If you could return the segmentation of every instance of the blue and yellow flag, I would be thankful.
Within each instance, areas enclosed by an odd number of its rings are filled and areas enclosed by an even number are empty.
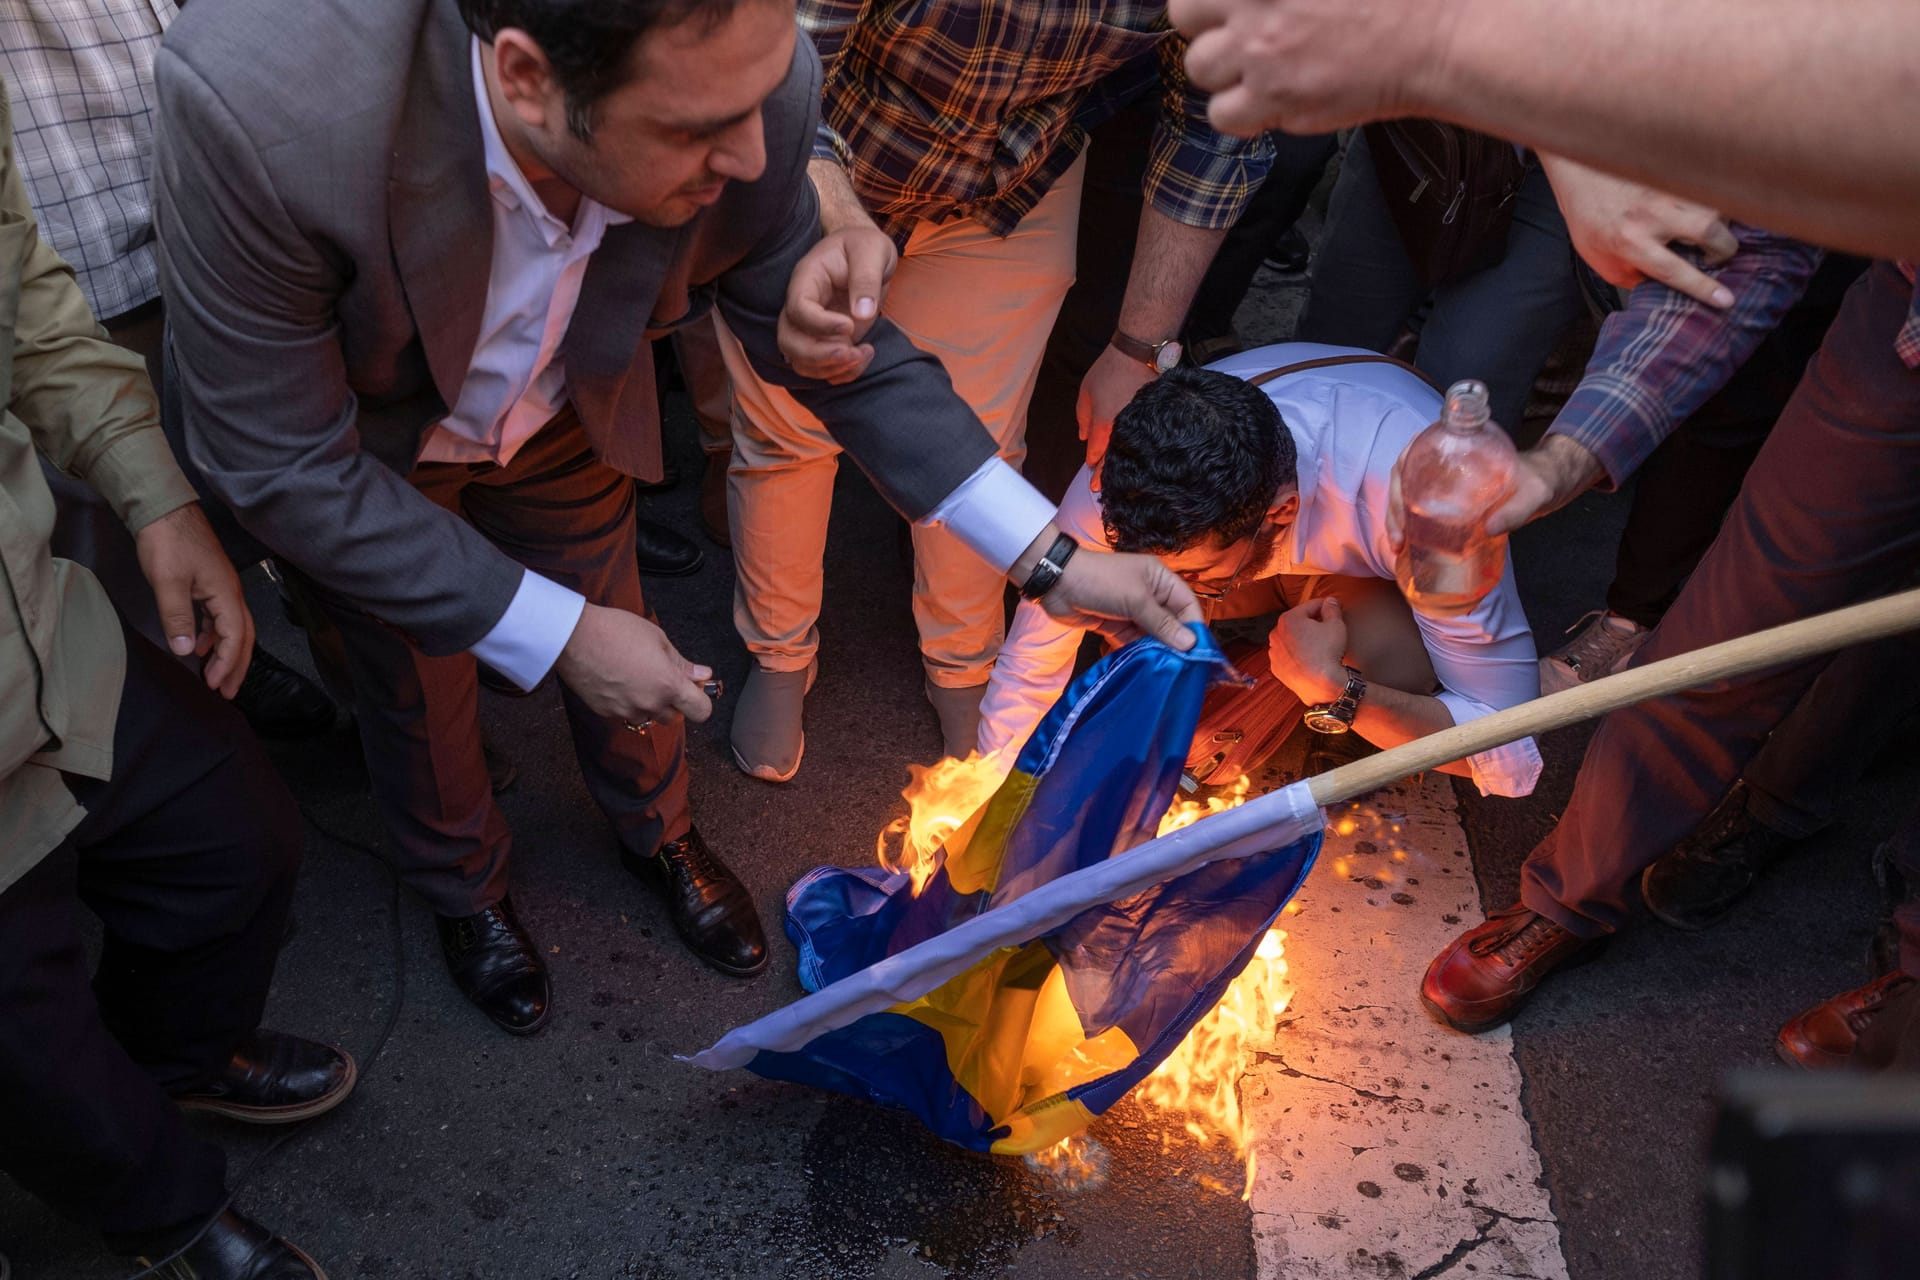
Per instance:
[[[945,1139],[973,1149],[1013,1155],[1043,1149],[1084,1128],[1154,1069],[1217,1003],[1300,884],[1320,847],[1317,823],[1312,834],[1277,833],[1279,848],[1215,861],[1118,901],[1086,909],[1046,935],[993,951],[924,996],[816,1036],[795,1051],[760,1051],[745,1065],[760,1076],[814,1085],[909,1110]],[[1152,836],[1173,798],[1207,688],[1230,671],[1211,636],[1198,627],[1199,642],[1186,654],[1146,639],[1108,656],[1075,681],[1039,726],[995,795],[946,845],[942,864],[916,895],[907,875],[878,869],[816,868],[789,893],[787,931],[800,950],[802,984],[815,991],[1070,872],[1120,856]]]

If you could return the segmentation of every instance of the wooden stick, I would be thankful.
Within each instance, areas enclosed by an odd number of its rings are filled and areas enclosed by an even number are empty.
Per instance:
[[[1612,675],[1438,732],[1316,776],[1309,781],[1314,801],[1323,807],[1355,798],[1403,778],[1495,747],[1601,715],[1647,699],[1786,664],[1849,646],[1920,628],[1920,588],[1776,627]]]

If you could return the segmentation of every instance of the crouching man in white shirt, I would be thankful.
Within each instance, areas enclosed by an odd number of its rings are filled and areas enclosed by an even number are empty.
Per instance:
[[[1304,706],[1308,726],[1338,732],[1343,726],[1379,747],[1390,747],[1538,696],[1536,650],[1508,567],[1498,587],[1465,615],[1440,619],[1413,612],[1396,585],[1385,522],[1390,471],[1407,444],[1439,415],[1442,395],[1411,370],[1369,352],[1294,342],[1243,352],[1201,370],[1175,369],[1146,386],[1117,417],[1099,482],[1083,467],[1060,510],[1057,523],[1084,544],[1154,554],[1189,583],[1212,618],[1253,617],[1281,610],[1268,642],[1272,672]],[[1023,602],[1005,643],[981,708],[980,753],[1001,752],[1007,765],[1070,679],[1082,632]],[[1471,777],[1483,794],[1527,795],[1542,771],[1539,749],[1528,739],[1448,765],[1445,771]]]

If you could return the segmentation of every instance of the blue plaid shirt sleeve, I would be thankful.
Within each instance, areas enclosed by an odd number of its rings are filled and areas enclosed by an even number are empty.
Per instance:
[[[1184,225],[1210,230],[1231,228],[1271,167],[1275,148],[1266,133],[1250,139],[1222,134],[1213,128],[1207,117],[1207,96],[1193,88],[1186,78],[1184,61],[1188,45],[1184,37],[1173,35],[1158,44],[1162,90],[1162,117],[1155,129],[1142,194],[1155,210]]]
[[[1616,488],[1680,425],[1720,389],[1803,294],[1823,255],[1816,247],[1737,222],[1731,226],[1741,247],[1727,262],[1708,271],[1736,295],[1733,307],[1721,311],[1652,280],[1633,289],[1625,308],[1606,319],[1583,378],[1549,430],[1573,439],[1593,454],[1605,472],[1604,488]]]

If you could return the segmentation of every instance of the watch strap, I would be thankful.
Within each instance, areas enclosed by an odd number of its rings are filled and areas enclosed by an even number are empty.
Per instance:
[[[1116,328],[1109,340],[1111,346],[1122,354],[1145,365],[1158,374],[1160,353],[1173,339],[1168,339],[1158,343],[1149,343]]]
[[[1078,542],[1066,533],[1060,533],[1032,570],[1027,580],[1020,589],[1020,594],[1024,599],[1038,601],[1057,585],[1071,559],[1079,548]]]
[[[1342,664],[1348,678],[1340,695],[1330,702],[1313,705],[1307,709],[1307,715],[1314,717],[1332,717],[1351,727],[1366,693],[1366,681],[1358,669]]]

